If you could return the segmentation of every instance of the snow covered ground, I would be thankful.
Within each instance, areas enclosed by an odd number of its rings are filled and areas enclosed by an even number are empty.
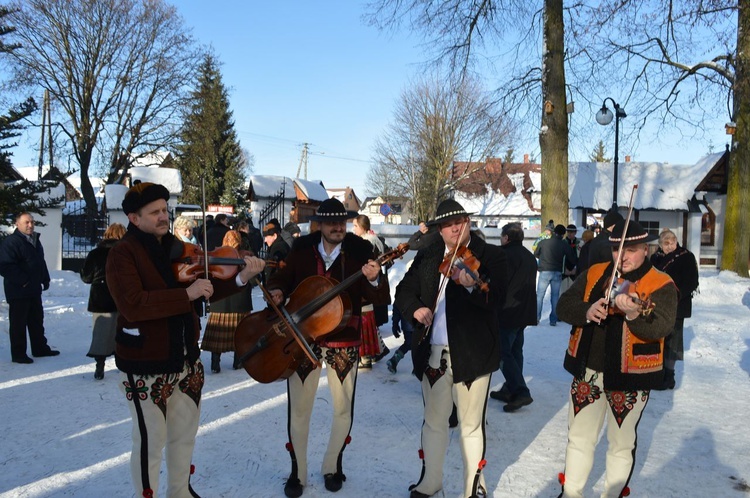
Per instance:
[[[119,376],[110,357],[104,381],[93,380],[94,362],[85,356],[90,341],[91,315],[85,311],[88,289],[73,272],[53,272],[52,289],[44,294],[46,330],[50,344],[63,353],[56,358],[39,358],[30,366],[10,363],[6,303],[0,304],[0,416],[2,431],[0,454],[0,497],[132,497],[128,465],[131,424],[124,399],[118,388]],[[750,432],[747,421],[750,398],[750,281],[725,272],[701,271],[701,294],[694,300],[694,316],[685,323],[686,362],[678,364],[678,389],[653,393],[640,425],[637,462],[631,483],[632,497],[728,497],[750,496]],[[231,354],[223,355],[221,374],[207,374],[203,400],[202,421],[195,450],[193,486],[204,497],[283,497],[283,484],[291,469],[286,444],[286,394],[284,382],[257,384],[243,370],[231,370]],[[549,326],[546,308],[541,326],[526,329],[526,375],[535,403],[512,414],[504,413],[500,402],[489,400],[486,482],[495,497],[556,497],[560,490],[555,477],[563,466],[566,439],[568,375],[561,367],[569,329],[564,324]],[[352,440],[344,455],[345,484],[338,497],[408,497],[407,486],[417,480],[420,470],[418,455],[422,409],[421,392],[408,355],[393,376],[383,362],[359,373]],[[309,464],[311,473],[304,497],[328,497],[319,470],[329,428],[330,400],[323,376],[312,419]],[[460,497],[462,464],[456,436],[453,432],[445,467],[444,490],[439,496]],[[603,463],[606,445],[601,442],[586,496],[599,495],[603,486]],[[403,273],[405,264],[399,261],[389,273],[393,289]],[[386,342],[392,350],[400,343],[385,326]],[[503,382],[501,373],[493,375],[493,390]],[[256,309],[262,304],[258,292]]]

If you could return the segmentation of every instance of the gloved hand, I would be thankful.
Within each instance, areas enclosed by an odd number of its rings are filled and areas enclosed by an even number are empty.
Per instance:
[[[401,330],[398,324],[399,323],[394,323],[392,329],[393,336],[396,338],[400,338],[400,334]]]
[[[47,291],[48,290],[50,286],[50,282],[44,282],[42,285],[43,291]]]

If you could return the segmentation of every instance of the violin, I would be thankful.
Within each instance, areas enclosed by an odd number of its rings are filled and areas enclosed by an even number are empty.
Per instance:
[[[642,316],[647,316],[655,309],[655,303],[652,302],[650,298],[641,297],[637,297],[630,294],[633,283],[627,280],[618,277],[614,282],[611,287],[609,295],[610,298],[608,310],[608,314],[624,314],[624,312],[615,306],[615,299],[617,295],[624,294],[628,296],[632,302],[640,306],[641,307],[640,314]],[[632,292],[637,294],[637,291]]]
[[[182,283],[191,282],[199,278],[216,278],[222,280],[228,280],[234,277],[245,265],[242,253],[250,254],[246,251],[241,251],[229,246],[218,247],[206,254],[199,245],[188,243],[182,243],[182,253],[178,256],[172,258],[172,269],[177,281]],[[208,270],[208,277],[205,276]]]
[[[480,278],[478,271],[480,267],[480,262],[466,246],[458,246],[455,252],[452,252],[446,256],[439,266],[439,272],[447,277],[450,277],[453,281],[458,282],[461,269],[465,270],[474,280],[476,284],[482,292],[489,292],[489,285]]]

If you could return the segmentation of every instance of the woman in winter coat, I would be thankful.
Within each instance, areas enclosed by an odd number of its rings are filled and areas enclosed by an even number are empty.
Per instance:
[[[115,337],[118,314],[115,304],[106,283],[106,262],[110,249],[126,234],[126,229],[122,224],[113,223],[106,230],[102,241],[88,254],[80,273],[83,283],[91,284],[87,310],[93,314],[93,320],[92,341],[87,356],[94,358],[96,363],[94,378],[100,380],[104,378],[104,367],[106,358],[115,352]]]
[[[664,364],[665,379],[661,389],[673,389],[676,383],[675,378],[675,365],[677,360],[683,360],[683,333],[684,319],[691,317],[692,305],[692,296],[697,291],[699,283],[698,269],[695,257],[691,252],[678,244],[676,235],[669,229],[662,231],[659,237],[659,249],[651,257],[651,263],[655,268],[668,274],[677,286],[679,293],[679,298],[675,323],[673,332],[665,339]]]

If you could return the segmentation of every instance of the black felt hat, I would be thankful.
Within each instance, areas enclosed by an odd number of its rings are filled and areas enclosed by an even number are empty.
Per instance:
[[[141,182],[132,186],[125,195],[122,202],[122,208],[125,214],[134,213],[146,205],[161,198],[168,202],[170,195],[169,191],[162,185],[149,182]]]
[[[358,213],[354,211],[346,210],[345,206],[338,199],[330,198],[321,203],[315,215],[309,216],[309,220],[322,222],[329,221],[345,221],[358,216]]]
[[[623,220],[623,217],[615,210],[609,210],[605,215],[603,219],[603,228],[607,229],[612,226]]]
[[[647,243],[658,239],[658,235],[649,234],[637,221],[631,220],[628,225],[623,246],[627,246],[644,243]],[[610,245],[617,246],[621,243],[625,226],[625,221],[624,219],[616,223],[609,238]]]
[[[469,216],[471,213],[466,212],[464,208],[456,201],[452,199],[448,199],[441,202],[438,206],[435,218],[427,222],[426,225],[429,226],[438,225],[446,222],[452,219],[456,218]]]

